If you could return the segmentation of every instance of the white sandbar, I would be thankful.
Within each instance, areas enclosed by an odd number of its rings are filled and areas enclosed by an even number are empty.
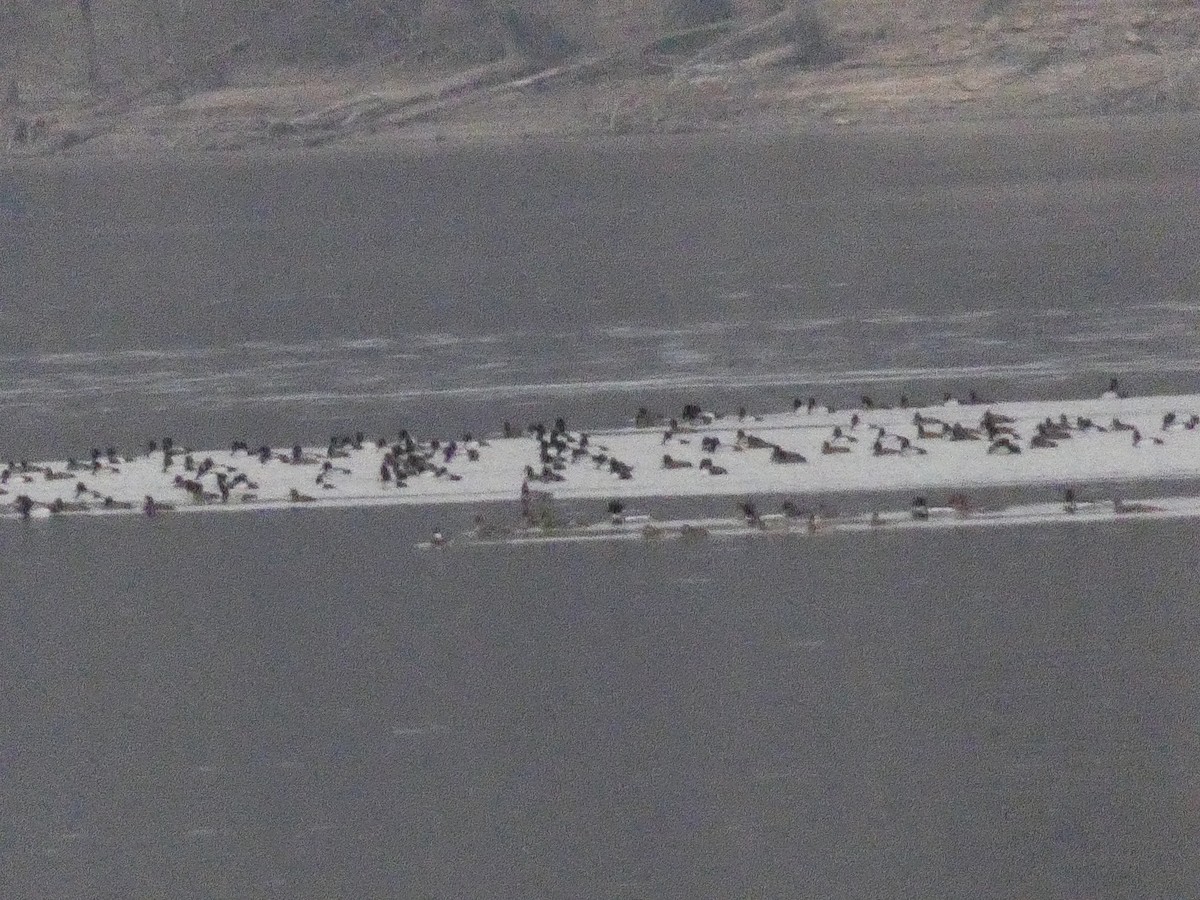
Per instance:
[[[532,487],[564,500],[651,497],[750,496],[765,494],[809,495],[830,492],[958,490],[984,486],[1071,485],[1200,477],[1200,429],[1184,425],[1200,407],[1200,395],[1187,395],[930,406],[924,408],[786,412],[740,419],[729,414],[663,442],[663,426],[589,431],[589,453],[572,462],[568,451],[557,483],[531,482]],[[446,473],[440,476],[428,472],[408,478],[404,489],[379,478],[385,451],[373,442],[329,460],[325,448],[305,448],[303,463],[285,462],[292,449],[276,447],[267,463],[244,451],[192,450],[195,463],[210,457],[215,465],[200,479],[206,496],[198,500],[174,483],[177,476],[195,480],[179,452],[165,471],[162,453],[142,453],[92,470],[89,455],[80,457],[87,465],[70,470],[64,459],[15,467],[4,483],[3,512],[16,516],[15,498],[23,494],[33,501],[35,515],[46,515],[57,500],[69,505],[63,512],[89,514],[140,513],[146,496],[185,512],[259,510],[289,506],[317,507],[467,503],[518,500],[527,465],[541,473],[538,440],[529,434],[464,443],[451,461],[422,441],[418,450]],[[920,439],[913,413],[977,429],[986,409],[1012,419],[1020,454],[988,454],[989,440]],[[1037,423],[1065,415],[1073,427],[1082,416],[1109,430],[1071,428],[1069,437],[1048,450],[1029,447]],[[770,449],[740,449],[736,437],[738,428],[808,459],[800,464],[775,464]],[[886,430],[885,446],[897,448],[900,435],[924,451],[878,456],[871,451],[878,426]],[[226,503],[216,498],[218,471],[231,479],[243,472],[255,486],[237,485]],[[836,425],[857,441],[835,441],[851,451],[827,456],[820,449]],[[615,457],[632,468],[632,478],[624,481],[595,459],[596,454]],[[1135,447],[1130,431],[1110,430],[1114,417],[1137,427],[1144,439]],[[696,467],[706,456],[728,473],[714,477]],[[666,469],[663,454],[693,464],[694,468]],[[716,437],[721,444],[714,453],[702,453],[701,438]],[[568,421],[570,449],[578,446],[579,428]],[[327,459],[336,469],[317,481]],[[1176,421],[1164,429],[1163,418],[1173,412]],[[478,460],[468,459],[467,448],[476,449]],[[292,491],[312,500],[292,500]],[[862,420],[851,429],[854,413]]]

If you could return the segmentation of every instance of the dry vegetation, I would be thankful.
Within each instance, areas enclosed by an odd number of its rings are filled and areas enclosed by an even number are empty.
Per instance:
[[[48,152],[82,144],[119,151],[151,146],[234,148],[256,143],[314,144],[369,136],[511,136],[531,133],[574,134],[601,131],[810,127],[821,123],[901,122],[1028,115],[1083,115],[1194,110],[1200,103],[1200,13],[1194,0],[204,0],[0,0],[0,147],[15,153]]]

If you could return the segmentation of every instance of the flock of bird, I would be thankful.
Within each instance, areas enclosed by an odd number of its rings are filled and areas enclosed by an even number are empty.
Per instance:
[[[493,446],[489,439],[466,434],[454,440],[419,440],[404,429],[393,439],[368,440],[363,432],[332,437],[322,451],[296,446],[283,450],[235,440],[227,453],[201,455],[166,438],[148,441],[144,452],[130,456],[98,448],[60,465],[10,461],[0,473],[0,494],[11,511],[25,518],[44,508],[49,514],[136,509],[153,516],[182,502],[197,504],[247,503],[261,499],[260,483],[283,481],[288,493],[262,498],[268,502],[311,503],[355,477],[355,487],[374,483],[370,491],[403,490],[418,479],[460,482]],[[641,435],[638,452],[613,450],[618,440],[601,443],[588,433],[569,429],[564,418],[519,429],[504,422],[502,441],[529,439],[536,458],[526,461],[519,476],[523,520],[537,522],[552,494],[545,487],[567,481],[578,466],[588,466],[619,481],[630,481],[647,466],[664,470],[693,470],[698,478],[728,476],[736,454],[749,454],[779,466],[806,465],[810,459],[800,450],[767,438],[744,407],[723,416],[690,402],[674,417],[655,415],[643,406],[634,417],[635,434]],[[824,456],[865,453],[875,457],[925,456],[937,442],[981,442],[989,455],[1049,451],[1088,433],[1127,432],[1134,447],[1144,440],[1162,444],[1164,432],[1200,427],[1200,415],[1168,413],[1162,417],[1160,433],[1144,436],[1139,428],[1114,417],[1108,423],[1064,414],[1035,423],[1017,423],[972,392],[964,402],[946,395],[936,417],[928,406],[913,410],[909,420],[907,395],[891,406],[866,396],[844,414],[812,397],[793,400],[792,411],[800,419],[821,415],[814,428],[825,429],[811,451]],[[126,491],[105,492],[102,487],[115,484],[125,469],[135,469],[157,491],[136,500]],[[660,434],[661,457],[645,454],[649,434]],[[802,518],[813,514],[786,503],[781,515]],[[752,502],[743,511],[751,523],[760,517]],[[1122,398],[1115,379],[1103,397]],[[924,498],[917,498],[913,513],[919,517]],[[48,489],[48,482],[62,482],[61,488]],[[696,460],[693,441],[701,448]]]
[[[941,405],[947,410],[937,417],[918,408],[912,412],[910,436],[891,426],[865,424],[873,412],[884,411],[908,410],[908,398],[902,394],[896,406],[878,403],[865,394],[843,423],[832,425],[819,444],[821,456],[868,452],[873,457],[927,455],[933,442],[981,442],[987,455],[1009,455],[1052,450],[1086,434],[1127,433],[1134,448],[1145,440],[1161,446],[1166,438],[1155,433],[1146,438],[1138,427],[1114,416],[1106,423],[1084,416],[1067,417],[1066,413],[1022,426],[1026,433],[1020,433],[1016,419],[992,410],[991,405],[972,390],[965,403],[945,394]],[[546,501],[551,495],[530,488],[530,482],[549,484],[566,480],[571,467],[586,459],[626,480],[634,477],[633,467],[615,457],[605,446],[590,446],[588,435],[572,436],[560,419],[551,432],[537,431],[540,470],[528,465],[522,491],[522,514],[531,525],[549,512],[530,503],[530,498]],[[634,420],[637,429],[661,429],[662,446],[689,445],[698,434],[702,456],[698,462],[665,452],[659,465],[666,470],[692,469],[700,476],[727,475],[730,469],[714,460],[726,447],[717,435],[701,433],[707,430],[732,430],[725,415],[705,411],[696,404],[687,404],[679,416],[668,418],[640,408]],[[753,432],[753,422],[762,419],[739,408],[734,442],[726,448],[734,452],[767,451],[765,458],[775,465],[806,464],[807,456]],[[762,514],[754,501],[742,500],[737,507],[749,526],[762,527],[772,518],[807,520],[809,529],[816,529],[818,519],[830,513],[823,507],[807,508],[785,499],[779,514]],[[1200,424],[1200,415],[1168,412],[1161,417],[1160,434],[1182,429],[1193,432]],[[793,400],[793,413],[834,415],[838,410],[813,398]],[[966,495],[959,490],[950,495],[943,509],[965,515],[971,505]],[[931,506],[923,495],[912,501],[911,516],[919,520],[929,518]],[[1065,512],[1073,513],[1080,507],[1074,488],[1066,487],[1061,494]],[[623,502],[613,500],[608,510],[617,524],[628,521]],[[1112,501],[1116,512],[1142,511],[1142,506],[1117,500]],[[1124,399],[1114,378],[1102,399]],[[869,524],[883,524],[877,513]]]

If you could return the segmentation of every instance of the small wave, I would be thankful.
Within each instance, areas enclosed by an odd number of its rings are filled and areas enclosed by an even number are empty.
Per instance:
[[[247,341],[235,345],[237,349],[261,352],[271,354],[314,354],[328,352],[331,346],[324,342],[316,341],[293,343],[280,343],[268,341]]]
[[[1161,301],[1159,302],[1147,303],[1134,305],[1129,309],[1136,310],[1164,311],[1193,314],[1200,314],[1200,303],[1193,302],[1173,301]]]
[[[1101,331],[1085,332],[1064,336],[1060,339],[1067,344],[1100,344],[1114,342],[1134,342],[1138,343],[1163,340],[1177,339],[1181,337],[1178,325],[1170,322],[1159,326],[1140,331],[1121,330],[1118,326],[1111,331]]]
[[[409,336],[406,341],[422,349],[434,349],[464,346],[485,346],[495,344],[510,339],[509,335],[458,335],[451,333],[427,333]]]
[[[925,314],[911,313],[900,310],[881,310],[854,320],[867,324],[889,326],[932,324],[952,325],[977,323],[999,315],[999,310],[986,309],[959,313],[941,314]]]
[[[338,346],[343,349],[352,350],[384,350],[392,346],[393,341],[383,338],[361,338],[341,341]]]
[[[723,322],[702,322],[684,326],[669,326],[620,325],[606,326],[597,329],[598,335],[604,337],[622,341],[660,339],[678,339],[701,335],[722,335],[747,328],[749,323],[738,321],[725,321]]]
[[[837,327],[846,324],[849,320],[845,317],[831,317],[829,318],[817,318],[786,322],[776,322],[766,326],[773,332],[785,334],[803,332],[808,332]]]

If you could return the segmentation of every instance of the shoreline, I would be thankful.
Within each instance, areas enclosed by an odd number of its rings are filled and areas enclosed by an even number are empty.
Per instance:
[[[1200,132],[1200,111],[1155,113],[1137,112],[1101,115],[1014,115],[973,119],[902,119],[840,126],[822,122],[795,122],[770,125],[699,127],[669,131],[644,130],[613,133],[603,129],[549,129],[531,132],[507,132],[500,130],[442,129],[347,134],[338,139],[311,146],[285,142],[254,142],[233,146],[172,145],[151,139],[133,149],[114,147],[91,141],[66,149],[14,151],[0,144],[0,172],[18,172],[39,168],[106,167],[119,168],[252,164],[267,160],[309,163],[347,159],[427,158],[449,153],[456,154],[575,149],[606,151],[710,144],[768,148],[806,141],[871,146],[896,142],[929,145],[981,142],[993,140],[1044,140],[1048,152],[1055,150],[1055,139],[1062,136],[1127,138],[1140,148],[1150,134],[1185,149]]]

